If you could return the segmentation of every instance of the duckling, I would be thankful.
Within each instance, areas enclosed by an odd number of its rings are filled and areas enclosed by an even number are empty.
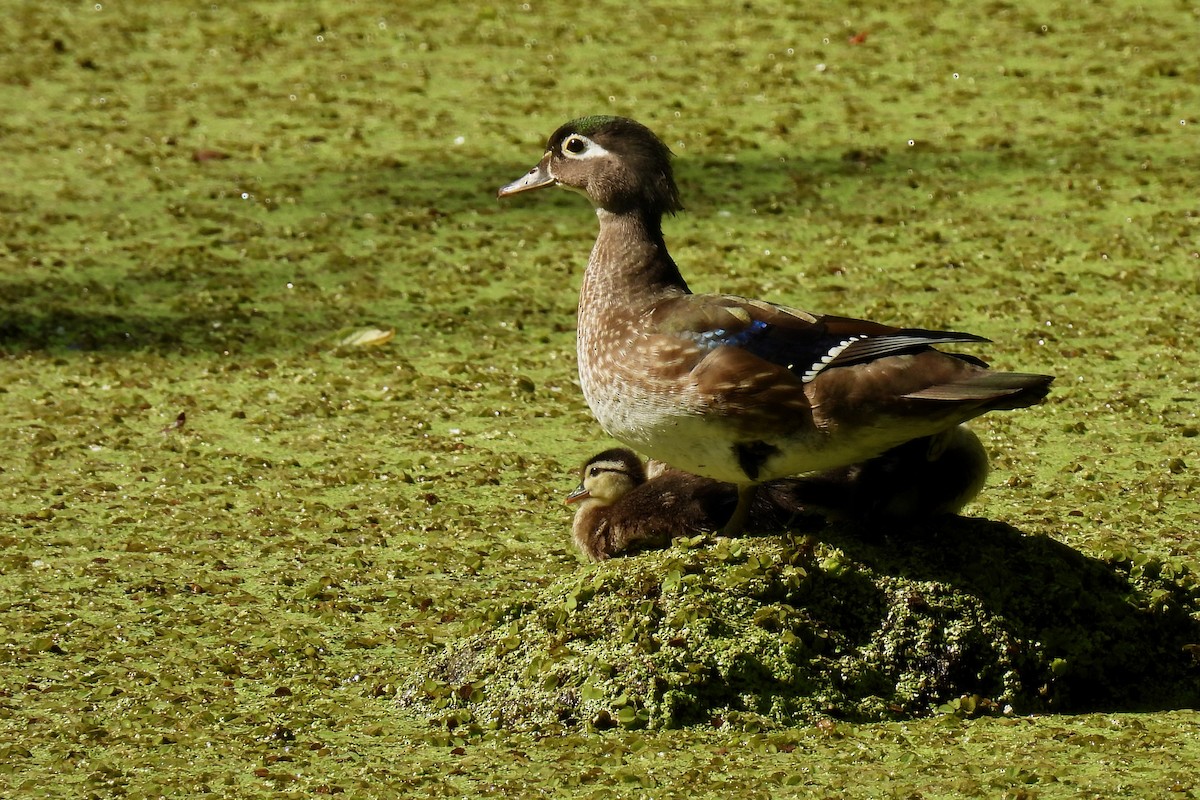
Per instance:
[[[829,520],[889,520],[899,522],[957,514],[981,492],[990,471],[988,456],[977,435],[964,424],[947,431],[905,443],[861,463],[795,479],[775,481],[776,501],[787,505],[818,510]]]
[[[600,561],[616,555],[666,547],[674,537],[689,536],[720,529],[738,501],[735,485],[659,466],[654,478],[648,478],[644,464],[634,451],[624,448],[613,448],[595,455],[582,467],[580,485],[566,497],[566,503],[578,503],[572,526],[573,539],[577,547],[592,561]],[[756,498],[745,527],[751,531],[782,530],[792,515],[779,508],[771,508],[765,491]]]
[[[987,342],[977,334],[898,327],[845,317],[822,315],[737,296],[693,294],[667,249],[662,229],[663,216],[682,210],[668,148],[644,125],[621,117],[593,116],[567,122],[550,135],[543,157],[525,176],[498,189],[500,198],[555,185],[582,192],[595,206],[600,229],[585,271],[580,293],[577,343],[580,380],[586,402],[604,430],[625,445],[686,472],[737,485],[739,498],[725,525],[725,533],[737,533],[747,521],[758,485],[786,476],[849,467],[910,441],[939,434],[983,413],[1033,406],[1047,396],[1052,376],[996,372],[975,356],[939,351],[935,346]]]
[[[744,531],[755,533],[777,532],[797,526],[814,528],[823,518],[833,520],[888,520],[900,522],[958,512],[980,492],[988,473],[988,458],[977,436],[964,425],[938,435],[908,442],[866,462],[805,477],[775,480],[764,484],[753,500]],[[615,447],[591,457],[581,469],[581,484],[565,498],[567,503],[580,503],[572,523],[573,541],[592,562],[627,553],[667,547],[672,538],[719,530],[739,499],[736,485],[686,473],[652,460],[647,467],[632,450]]]
[[[690,535],[695,529],[696,517],[707,518],[707,512],[700,504],[696,492],[686,493],[683,501],[692,513],[680,516],[676,507],[681,497],[673,492],[649,486],[643,463],[633,451],[623,448],[614,448],[597,454],[582,466],[580,484],[566,497],[565,503],[578,503],[572,526],[572,535],[577,548],[591,561],[600,561],[619,554],[666,547],[674,536]]]

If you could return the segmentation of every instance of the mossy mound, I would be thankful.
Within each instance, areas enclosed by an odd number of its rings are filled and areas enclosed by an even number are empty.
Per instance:
[[[1060,544],[981,520],[953,520],[872,540],[849,528],[830,527],[817,538],[789,536],[739,540],[679,541],[669,550],[610,561],[548,586],[535,601],[495,613],[482,631],[433,654],[403,699],[449,728],[672,727],[700,724],[760,726],[797,724],[828,717],[861,721],[926,715],[941,709],[961,712],[1123,710],[1196,706],[1200,701],[1200,589],[1196,565],[1135,562],[1118,554],[1106,561],[1089,558]]]

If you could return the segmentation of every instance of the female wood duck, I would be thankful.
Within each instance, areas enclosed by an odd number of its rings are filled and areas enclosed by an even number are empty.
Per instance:
[[[548,186],[561,186],[584,193],[596,207],[600,229],[584,275],[578,312],[578,363],[584,398],[606,432],[636,450],[687,472],[737,484],[740,499],[725,528],[736,533],[746,521],[756,486],[778,477],[837,468],[860,462],[910,440],[934,435],[988,411],[1020,408],[1037,403],[1048,393],[1052,376],[992,372],[976,357],[937,351],[932,345],[988,341],[973,334],[896,327],[855,319],[815,314],[737,296],[692,294],[667,250],[661,228],[662,216],[682,210],[668,149],[647,127],[626,118],[591,116],[569,122],[550,135],[543,157],[528,174],[498,190],[500,198]]]
[[[988,472],[988,458],[977,436],[963,425],[945,432],[906,443],[860,464],[803,477],[766,482],[754,497],[745,524],[746,531],[756,533],[780,532],[799,523],[809,528],[823,518],[840,520],[901,522],[957,513],[981,491]],[[616,447],[593,456],[581,469],[581,484],[566,497],[566,503],[579,503],[572,525],[573,539],[578,547],[592,562],[637,551],[667,547],[672,538],[719,530],[738,502],[737,486],[652,463],[649,472],[634,451]]]

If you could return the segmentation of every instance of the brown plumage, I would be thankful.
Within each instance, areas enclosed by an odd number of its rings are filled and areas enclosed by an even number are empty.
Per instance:
[[[801,478],[780,479],[763,484],[751,503],[744,530],[751,533],[777,533],[799,524],[810,527],[822,520],[904,521],[957,513],[980,492],[988,472],[987,455],[976,435],[963,425],[941,434],[909,442],[863,463]],[[720,530],[739,501],[736,485],[686,473],[652,460],[647,467],[631,449],[614,448],[595,455],[581,468],[581,484],[567,497],[567,503],[579,503],[571,528],[576,545],[591,561],[668,546],[672,538]]]
[[[738,502],[737,486],[658,465],[658,473],[648,479],[643,463],[632,450],[616,447],[598,454],[587,462],[581,472],[581,483],[565,500],[569,503],[578,503],[572,527],[574,543],[592,562],[618,555],[666,547],[674,537],[687,536],[721,529]],[[796,515],[771,502],[769,489],[772,485],[768,484],[756,497],[743,531],[757,533],[783,531]],[[811,516],[810,512],[797,509],[800,514]]]
[[[1049,392],[1050,375],[992,372],[979,358],[935,349],[988,341],[974,334],[901,327],[816,313],[737,296],[693,294],[667,250],[662,231],[662,216],[681,210],[668,149],[647,127],[619,117],[588,117],[564,124],[550,136],[541,160],[526,176],[498,190],[501,197],[555,185],[581,191],[594,204],[601,227],[583,276],[578,315],[578,362],[584,398],[605,431],[626,445],[687,472],[738,485],[738,501],[724,529],[735,533],[747,520],[756,487],[777,478],[848,467],[915,439],[937,435],[981,414],[1036,404]]]

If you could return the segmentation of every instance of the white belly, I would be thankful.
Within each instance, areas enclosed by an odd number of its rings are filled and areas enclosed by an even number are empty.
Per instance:
[[[736,434],[733,426],[723,424],[721,417],[703,414],[687,393],[654,393],[616,382],[598,385],[585,383],[585,398],[606,433],[638,452],[681,470],[727,482],[745,484],[847,466],[863,461],[913,438],[939,432],[944,425],[931,420],[929,430],[915,430],[910,422],[902,426],[881,418],[876,424],[834,434],[797,425],[796,429],[760,433],[751,441]],[[739,457],[740,446],[749,445],[777,450],[760,463],[752,480]]]

